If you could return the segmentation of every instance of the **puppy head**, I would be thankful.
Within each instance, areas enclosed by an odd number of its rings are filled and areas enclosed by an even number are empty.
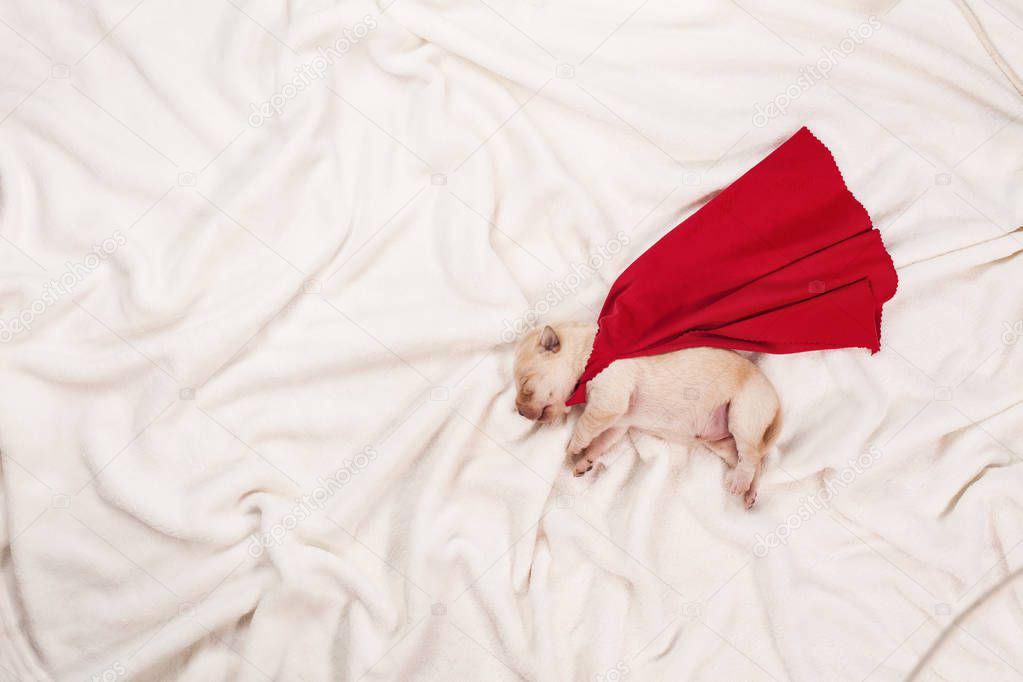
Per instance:
[[[541,330],[533,330],[522,339],[516,352],[514,371],[517,392],[516,407],[519,414],[528,419],[544,423],[550,423],[570,410],[565,404],[579,379],[573,368],[572,353],[563,344],[562,336],[550,326],[546,326]]]

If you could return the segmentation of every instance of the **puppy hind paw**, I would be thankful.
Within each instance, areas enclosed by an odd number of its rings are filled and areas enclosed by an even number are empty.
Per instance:
[[[734,468],[727,473],[725,481],[726,488],[732,495],[745,495],[750,489],[753,478],[753,473],[738,468]]]
[[[582,457],[576,464],[573,471],[574,477],[579,477],[588,472],[594,467],[594,461],[587,457]]]

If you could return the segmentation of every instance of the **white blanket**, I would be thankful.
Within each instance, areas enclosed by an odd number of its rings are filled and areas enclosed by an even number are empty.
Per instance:
[[[319,0],[0,0],[0,442],[3,488],[0,678],[14,680],[886,680],[1008,680],[1023,677],[1023,595],[1015,578],[1022,563],[1023,337],[1023,100],[1013,83],[1023,63],[1023,8],[1018,0],[704,1],[395,0],[386,4]],[[607,467],[574,480],[563,456],[571,422],[538,430],[514,413],[509,363],[515,334],[540,320],[593,319],[610,282],[632,258],[806,123],[832,148],[852,190],[869,209],[899,267],[900,291],[885,310],[882,353],[843,351],[757,358],[784,398],[785,428],[752,513],[724,492],[721,460],[634,434],[607,455]]]

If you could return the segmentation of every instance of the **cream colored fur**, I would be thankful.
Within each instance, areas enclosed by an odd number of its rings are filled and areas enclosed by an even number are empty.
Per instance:
[[[771,383],[753,363],[733,351],[702,347],[676,351],[666,354],[615,361],[588,383],[586,407],[576,423],[567,449],[570,456],[578,456],[574,471],[578,477],[590,470],[603,454],[633,428],[676,443],[703,444],[723,458],[730,468],[725,485],[731,493],[742,496],[748,509],[754,504],[764,457],[780,433],[781,417],[779,399]],[[547,424],[568,413],[566,403],[583,371],[596,331],[596,326],[573,323],[533,330],[521,340],[515,356],[516,405],[520,415]]]

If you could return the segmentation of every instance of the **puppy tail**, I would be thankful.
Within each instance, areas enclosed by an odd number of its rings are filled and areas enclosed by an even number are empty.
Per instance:
[[[772,421],[765,430],[762,439],[762,452],[766,453],[774,444],[780,435],[783,422],[780,405],[775,413],[774,417]]]

